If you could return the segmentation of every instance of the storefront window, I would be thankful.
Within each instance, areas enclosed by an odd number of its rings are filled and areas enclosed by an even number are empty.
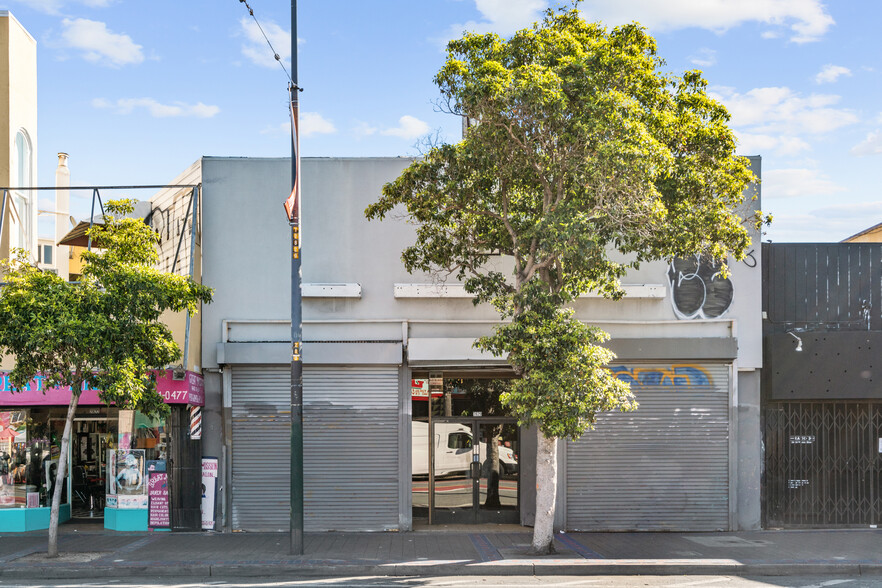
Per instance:
[[[143,449],[145,453],[145,458],[150,461],[159,460],[165,460],[167,451],[167,430],[164,419],[152,419],[140,413],[135,413],[134,424],[134,433],[133,437],[132,448],[137,449]]]
[[[28,508],[49,507],[54,492],[60,453],[60,432],[45,416],[29,409],[0,409],[0,508]],[[63,494],[63,502],[67,499],[65,490]]]

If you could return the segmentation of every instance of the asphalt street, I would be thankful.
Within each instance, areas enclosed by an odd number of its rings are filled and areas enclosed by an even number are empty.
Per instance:
[[[483,587],[526,588],[576,588],[582,586],[593,588],[806,588],[882,588],[882,576],[860,578],[827,576],[757,577],[721,576],[598,576],[577,578],[570,576],[491,576],[399,577],[367,576],[289,579],[267,578],[236,578],[226,579],[217,577],[195,578],[159,578],[138,580],[128,579],[96,580],[11,582],[0,580],[0,586],[16,586],[31,588],[142,588],[150,587],[187,588],[218,586],[229,588],[383,588],[465,588],[474,586]]]

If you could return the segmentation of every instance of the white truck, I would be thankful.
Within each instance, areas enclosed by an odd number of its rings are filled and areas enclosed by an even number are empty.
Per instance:
[[[434,444],[435,476],[440,477],[467,473],[473,460],[474,450],[471,427],[458,423],[434,423]],[[429,476],[429,455],[428,422],[412,421],[412,476]],[[518,457],[511,448],[499,445],[500,477],[512,477],[518,474]],[[480,441],[478,448],[479,461],[483,465],[487,457],[487,444]]]

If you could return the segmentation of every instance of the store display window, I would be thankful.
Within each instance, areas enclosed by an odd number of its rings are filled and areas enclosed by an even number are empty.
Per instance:
[[[145,453],[145,458],[150,461],[165,460],[167,451],[167,427],[164,419],[158,418],[151,418],[136,411],[134,418],[134,431],[132,445],[132,449],[143,449]]]
[[[30,409],[0,409],[0,509],[49,507],[54,492],[60,453],[60,441],[63,430],[63,421],[58,427],[58,422],[50,419],[48,410],[41,411]],[[62,493],[62,502],[67,503],[66,483]]]

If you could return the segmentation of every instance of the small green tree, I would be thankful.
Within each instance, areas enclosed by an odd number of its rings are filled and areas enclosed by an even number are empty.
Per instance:
[[[532,549],[538,553],[551,552],[555,502],[557,438],[576,439],[593,426],[597,412],[636,408],[628,387],[604,368],[615,356],[600,345],[609,335],[576,320],[570,305],[579,295],[592,290],[615,300],[624,295],[619,281],[628,269],[648,260],[703,253],[724,261],[729,254],[741,260],[750,241],[744,218],[736,212],[753,177],[746,159],[737,157],[726,109],[706,95],[706,83],[696,70],[678,76],[664,73],[653,38],[637,23],[608,30],[580,18],[576,0],[572,8],[546,12],[543,20],[505,40],[494,34],[468,34],[449,43],[446,62],[435,78],[446,109],[473,122],[460,144],[437,146],[384,187],[381,199],[366,209],[367,218],[382,218],[400,205],[416,228],[416,242],[401,255],[407,270],[455,275],[479,303],[491,302],[507,321],[475,345],[507,359],[519,378],[501,400],[524,424],[538,429],[537,510]],[[512,275],[493,270],[488,262],[494,253],[512,259]]]
[[[167,414],[168,409],[157,392],[150,371],[180,360],[180,350],[167,326],[159,320],[165,310],[196,312],[200,302],[211,302],[212,290],[185,277],[158,271],[157,235],[140,219],[124,217],[133,210],[132,201],[121,200],[107,203],[104,225],[96,224],[90,231],[91,239],[102,249],[82,253],[84,267],[80,283],[69,283],[53,273],[44,272],[29,264],[24,252],[3,263],[5,283],[0,291],[0,353],[15,356],[15,366],[9,375],[13,388],[20,390],[38,374],[42,374],[45,387],[70,387],[72,391],[61,441],[61,454],[51,506],[48,552],[49,557],[58,556],[57,535],[62,487],[64,482],[73,418],[84,386],[99,390],[101,402],[122,409],[134,409],[147,414]]]

